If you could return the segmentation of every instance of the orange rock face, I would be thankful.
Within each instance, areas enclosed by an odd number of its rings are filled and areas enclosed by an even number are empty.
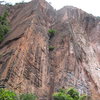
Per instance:
[[[100,19],[89,14],[77,8],[73,7],[65,7],[59,10],[60,11],[55,11],[48,3],[43,0],[34,0],[30,2],[25,4],[20,4],[10,7],[6,7],[9,11],[10,14],[8,19],[9,19],[11,25],[11,29],[10,33],[6,36],[4,40],[0,45],[0,86],[4,86],[17,92],[17,93],[34,92],[38,95],[40,100],[51,100],[52,93],[59,90],[61,88],[75,87],[81,94],[85,93],[92,97],[90,100],[99,100],[100,94],[100,49],[100,45],[99,47],[100,41],[99,39],[100,35]],[[56,34],[49,40],[48,31],[49,29],[56,29]],[[0,8],[0,14],[2,13],[5,7],[1,5]],[[50,51],[48,46],[53,46],[54,50]]]

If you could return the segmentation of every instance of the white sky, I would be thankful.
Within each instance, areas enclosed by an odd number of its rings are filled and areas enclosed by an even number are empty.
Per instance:
[[[62,8],[62,7],[67,5],[77,7],[83,10],[96,16],[100,16],[100,0],[45,0],[52,3],[51,4],[54,8],[58,9]],[[3,1],[15,3],[16,2],[21,2],[22,0],[5,0]],[[24,1],[25,1],[27,2],[28,1],[32,1],[30,0],[25,0]],[[0,0],[1,1],[3,0]]]

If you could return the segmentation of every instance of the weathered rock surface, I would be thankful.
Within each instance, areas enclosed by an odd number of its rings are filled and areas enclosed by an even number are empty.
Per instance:
[[[7,8],[10,14],[9,18],[8,18],[11,24],[11,32],[6,36],[4,40],[0,45],[0,86],[4,85],[8,88],[20,93],[23,92],[34,92],[38,95],[40,100],[46,100],[50,99],[53,92],[58,90],[59,88],[63,88],[74,87],[78,89],[80,93],[85,93],[91,96],[91,100],[99,100],[100,94],[100,45],[100,19],[81,10],[77,8],[69,6],[70,7],[65,7],[59,10],[60,11],[55,11],[48,3],[43,0],[34,0],[25,4],[20,4]],[[48,29],[54,29],[57,31],[55,36],[49,40],[48,33]],[[4,11],[5,7],[0,4],[0,15]],[[49,46],[51,45],[55,47],[53,51],[49,51]]]

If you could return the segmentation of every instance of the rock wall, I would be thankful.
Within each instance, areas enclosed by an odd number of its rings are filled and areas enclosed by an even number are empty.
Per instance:
[[[11,25],[11,29],[10,33],[6,36],[4,40],[0,45],[0,86],[4,86],[17,92],[18,93],[31,92],[35,92],[39,96],[39,100],[52,100],[52,94],[54,91],[58,91],[58,89],[63,88],[74,87],[81,93],[85,93],[91,96],[91,100],[99,100],[100,94],[100,62],[99,64],[100,59],[99,55],[100,55],[99,47],[100,41],[99,42],[100,29],[99,25],[100,19],[81,10],[77,8],[69,6],[63,8],[58,11],[54,10],[46,1],[42,0],[32,0],[30,3],[20,4],[6,8],[8,9],[10,14],[9,19]],[[49,39],[48,32],[49,29],[55,29],[56,33],[53,38]],[[2,13],[5,7],[1,5],[0,8],[0,14]],[[50,51],[48,46],[53,46],[54,50]]]

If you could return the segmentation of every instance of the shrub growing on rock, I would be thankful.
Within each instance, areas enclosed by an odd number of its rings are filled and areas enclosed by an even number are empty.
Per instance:
[[[54,46],[49,46],[49,51],[52,51],[56,48]]]
[[[50,29],[49,31],[48,29],[48,34],[50,39],[56,34],[56,30],[52,29]]]

